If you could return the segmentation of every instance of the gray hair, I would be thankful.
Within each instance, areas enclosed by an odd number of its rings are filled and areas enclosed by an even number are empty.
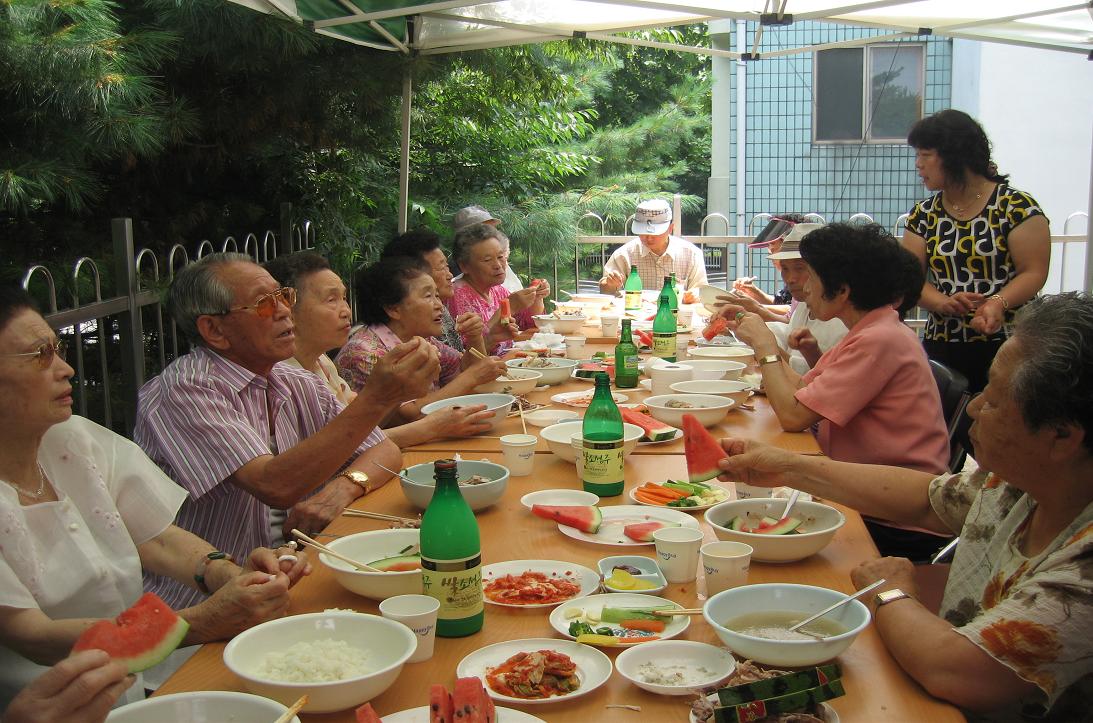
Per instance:
[[[238,253],[216,253],[207,256],[182,268],[174,278],[168,291],[167,308],[176,323],[191,344],[203,347],[204,341],[197,327],[197,318],[203,315],[225,314],[229,311],[234,301],[233,291],[218,277],[219,267],[233,263],[255,263],[253,257]]]
[[[509,249],[510,241],[506,234],[495,226],[485,223],[475,223],[459,230],[456,234],[454,239],[453,256],[457,264],[463,264],[469,261],[471,249],[477,244],[492,238],[497,239],[504,249]]]
[[[1077,425],[1085,431],[1084,444],[1087,450],[1093,452],[1093,296],[1083,292],[1069,292],[1037,298],[1025,305],[1016,316],[1013,336],[1022,358],[1012,377],[1012,394],[1029,429],[1038,430],[1048,425]]]

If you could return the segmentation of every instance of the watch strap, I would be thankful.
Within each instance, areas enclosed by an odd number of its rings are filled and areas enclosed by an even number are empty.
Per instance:
[[[911,595],[899,589],[892,589],[876,594],[874,598],[875,607],[878,608],[885,605],[899,600],[911,598]]]
[[[772,363],[779,363],[782,361],[782,357],[778,354],[770,354],[759,358],[758,361],[758,365],[761,366]]]
[[[346,470],[339,474],[335,479],[340,477],[346,479],[362,488],[362,494],[368,494],[371,490],[368,476],[361,472],[354,470]]]
[[[193,577],[196,585],[200,591],[207,595],[212,594],[206,582],[206,574],[209,564],[216,560],[226,560],[233,563],[233,558],[229,554],[219,551],[213,551],[200,558],[196,567]]]

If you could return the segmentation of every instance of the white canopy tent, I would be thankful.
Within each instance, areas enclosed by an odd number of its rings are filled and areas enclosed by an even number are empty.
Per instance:
[[[1054,0],[489,0],[230,0],[235,3],[301,23],[320,34],[377,49],[403,53],[438,54],[576,38],[644,46],[760,62],[762,58],[929,35],[1011,44],[1084,55],[1093,62],[1093,1],[1066,3]],[[758,23],[748,53],[658,42],[619,35],[639,30],[715,20],[744,20]],[[873,27],[892,31],[870,38],[785,49],[757,56],[756,52],[765,27],[786,25],[807,20]],[[408,187],[408,150],[411,85],[408,76],[404,82],[399,228],[405,228]],[[1093,254],[1086,254],[1085,288],[1093,288]],[[1093,219],[1093,161],[1091,157],[1090,215]]]

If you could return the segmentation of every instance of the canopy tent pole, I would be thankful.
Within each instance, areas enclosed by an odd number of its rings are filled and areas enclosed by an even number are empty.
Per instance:
[[[1087,292],[1093,292],[1093,152],[1091,152],[1090,169],[1090,195],[1086,228],[1085,269],[1084,290]]]
[[[399,181],[398,218],[398,233],[407,231],[408,221],[409,157],[410,125],[412,94],[412,73],[411,68],[408,64],[403,74],[401,124],[400,172]]]

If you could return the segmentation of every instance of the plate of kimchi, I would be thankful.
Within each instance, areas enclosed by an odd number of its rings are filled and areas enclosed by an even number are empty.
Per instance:
[[[551,560],[515,560],[491,564],[483,567],[482,574],[485,602],[495,605],[528,608],[552,607],[569,600],[586,596],[598,591],[600,583],[598,573],[584,566]]]
[[[459,662],[456,672],[458,678],[473,676],[481,678],[488,694],[498,702],[528,705],[553,703],[582,696],[602,686],[611,676],[613,669],[610,658],[594,647],[555,638],[538,638],[507,641],[484,647],[468,655]]]

